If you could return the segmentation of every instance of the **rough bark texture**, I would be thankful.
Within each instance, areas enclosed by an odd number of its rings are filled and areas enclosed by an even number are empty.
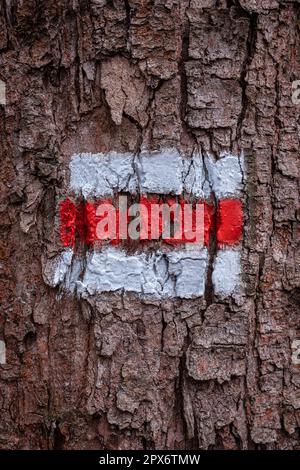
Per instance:
[[[299,108],[291,103],[292,81],[300,78],[300,4],[296,1],[270,0],[1,0],[0,5],[0,76],[7,86],[7,105],[0,107],[1,145],[1,298],[0,337],[6,344],[7,364],[0,366],[0,447],[12,449],[208,449],[300,449],[300,368],[291,362],[291,342],[300,337],[300,280],[298,155],[299,141]],[[60,249],[55,221],[58,197],[65,192],[69,159],[73,152],[126,151],[139,152],[141,148],[175,147],[191,153],[195,148],[218,156],[223,149],[236,153],[243,149],[246,157],[245,228],[243,243],[243,291],[224,302],[214,297],[209,275],[204,300],[143,301],[132,295],[106,294],[96,301],[77,300],[48,286],[43,279],[43,265]],[[213,262],[215,246],[212,242],[210,258]]]

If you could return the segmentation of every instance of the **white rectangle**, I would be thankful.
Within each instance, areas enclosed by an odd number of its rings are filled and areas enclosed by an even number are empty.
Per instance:
[[[0,81],[0,105],[6,105],[6,87],[5,83],[1,80]]]
[[[57,259],[54,271],[52,286],[61,285],[68,291],[84,297],[103,292],[123,291],[136,293],[143,296],[151,296],[157,298],[166,298],[170,297],[189,298],[199,297],[204,294],[208,254],[207,249],[203,248],[194,251],[184,250],[167,252],[139,253],[130,255],[119,248],[109,247],[102,250],[88,253],[86,259],[82,259],[79,255],[73,255],[73,260],[70,259],[71,250],[67,250]]]
[[[144,151],[139,155],[127,153],[120,153],[113,151],[107,153],[87,154],[78,154],[72,156],[70,164],[70,187],[76,195],[82,195],[86,198],[113,196],[114,193],[123,192],[149,194],[179,195],[185,193],[200,198],[209,198],[212,189],[218,198],[240,195],[243,181],[243,156],[235,156],[224,153],[218,161],[211,156],[204,157],[196,152],[190,157],[181,155],[177,149],[165,149],[161,151]]]
[[[4,341],[0,340],[0,364],[4,365],[5,363],[6,365],[6,346]]]

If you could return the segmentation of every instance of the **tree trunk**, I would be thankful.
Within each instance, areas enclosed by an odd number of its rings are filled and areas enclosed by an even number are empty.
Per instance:
[[[299,109],[292,99],[292,82],[300,78],[299,2],[278,0],[9,0],[0,2],[0,77],[6,86],[6,95],[0,108],[1,144],[1,297],[0,338],[2,346],[0,372],[0,448],[16,449],[300,449],[300,366],[294,348],[300,338],[299,215],[299,184],[298,175]],[[63,249],[59,235],[59,202],[68,196],[69,165],[72,154],[115,152],[139,155],[143,149],[153,150],[173,148],[190,156],[195,152],[220,158],[222,154],[244,155],[245,167],[242,197],[245,229],[240,247],[242,265],[241,284],[236,292],[223,298],[214,292],[213,271],[218,247],[213,236],[208,248],[209,256],[204,296],[190,298],[151,299],[121,290],[78,298],[49,280],[53,264]]]

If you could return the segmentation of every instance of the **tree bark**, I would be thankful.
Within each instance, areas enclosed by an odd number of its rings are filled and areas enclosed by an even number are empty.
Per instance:
[[[0,337],[6,347],[6,362],[0,366],[0,447],[10,449],[300,449],[300,366],[292,362],[292,343],[300,338],[299,159],[299,106],[292,103],[292,82],[300,78],[299,2],[278,0],[12,0],[0,2],[0,77],[6,85],[6,104],[0,107],[1,145],[1,296]],[[144,300],[133,294],[108,293],[96,299],[78,299],[48,285],[45,265],[61,250],[57,217],[58,201],[66,192],[69,160],[73,153],[120,151],[138,154],[142,148],[175,148],[190,154],[196,150],[218,157],[223,151],[245,155],[244,232],[242,247],[243,285],[239,293],[221,301],[212,290],[211,271],[216,249],[215,243],[210,244],[210,265],[204,298],[189,300]]]

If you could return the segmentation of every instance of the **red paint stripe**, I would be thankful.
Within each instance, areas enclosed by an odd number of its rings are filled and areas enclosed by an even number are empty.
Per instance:
[[[239,243],[242,237],[243,225],[243,211],[241,201],[234,199],[229,199],[225,200],[221,200],[219,201],[217,217],[217,242],[219,247],[222,247],[222,245],[227,245],[231,246]]]
[[[61,241],[64,247],[74,247],[75,243],[76,216],[76,207],[74,203],[69,199],[65,199],[67,200],[62,201],[60,205],[60,235]]]
[[[101,204],[107,203],[112,204],[112,200],[103,200],[100,202],[82,202],[76,205],[68,198],[60,203],[60,223],[61,221],[60,231],[61,241],[64,247],[74,247],[76,242],[76,236],[81,243],[92,244],[100,239],[96,234],[97,223],[102,219],[96,213],[97,208]],[[217,215],[217,242],[219,247],[223,245],[235,245],[240,241],[242,234],[243,216],[242,205],[240,200],[219,200]],[[141,231],[141,241],[151,240],[151,229],[149,221],[151,219],[152,203],[159,203],[159,198],[154,196],[150,198],[142,196],[140,202],[146,206],[150,217],[144,216]],[[208,247],[211,233],[214,229],[214,206],[204,201],[204,244]],[[181,240],[171,239],[162,241],[173,244],[191,242],[184,234]],[[109,242],[115,245],[120,243],[120,235],[117,230],[117,237]],[[170,206],[178,201],[172,198],[166,201]],[[160,216],[159,231],[160,238],[162,234],[162,222]],[[119,210],[116,209],[117,228],[119,226]],[[185,201],[181,200],[179,204],[183,205]],[[193,229],[195,229],[195,220],[193,220]]]
[[[111,244],[116,245],[120,243],[119,233],[116,231],[114,239],[110,239],[109,236],[110,232],[109,231],[110,228],[108,224],[105,224],[99,237],[96,232],[97,224],[109,216],[106,205],[113,206],[113,201],[108,199],[106,200],[101,200],[101,202],[94,203],[94,209],[95,217],[93,223],[93,227],[91,227],[92,232],[93,236],[93,241],[101,241],[108,240]],[[118,227],[119,219],[119,211],[116,207],[114,212],[115,216],[115,226]],[[102,211],[103,211],[102,215],[98,215],[102,212],[98,210],[103,206]],[[114,219],[111,217],[111,224],[113,224]],[[97,210],[99,211],[97,216]],[[99,231],[99,225],[98,227],[98,233]]]

